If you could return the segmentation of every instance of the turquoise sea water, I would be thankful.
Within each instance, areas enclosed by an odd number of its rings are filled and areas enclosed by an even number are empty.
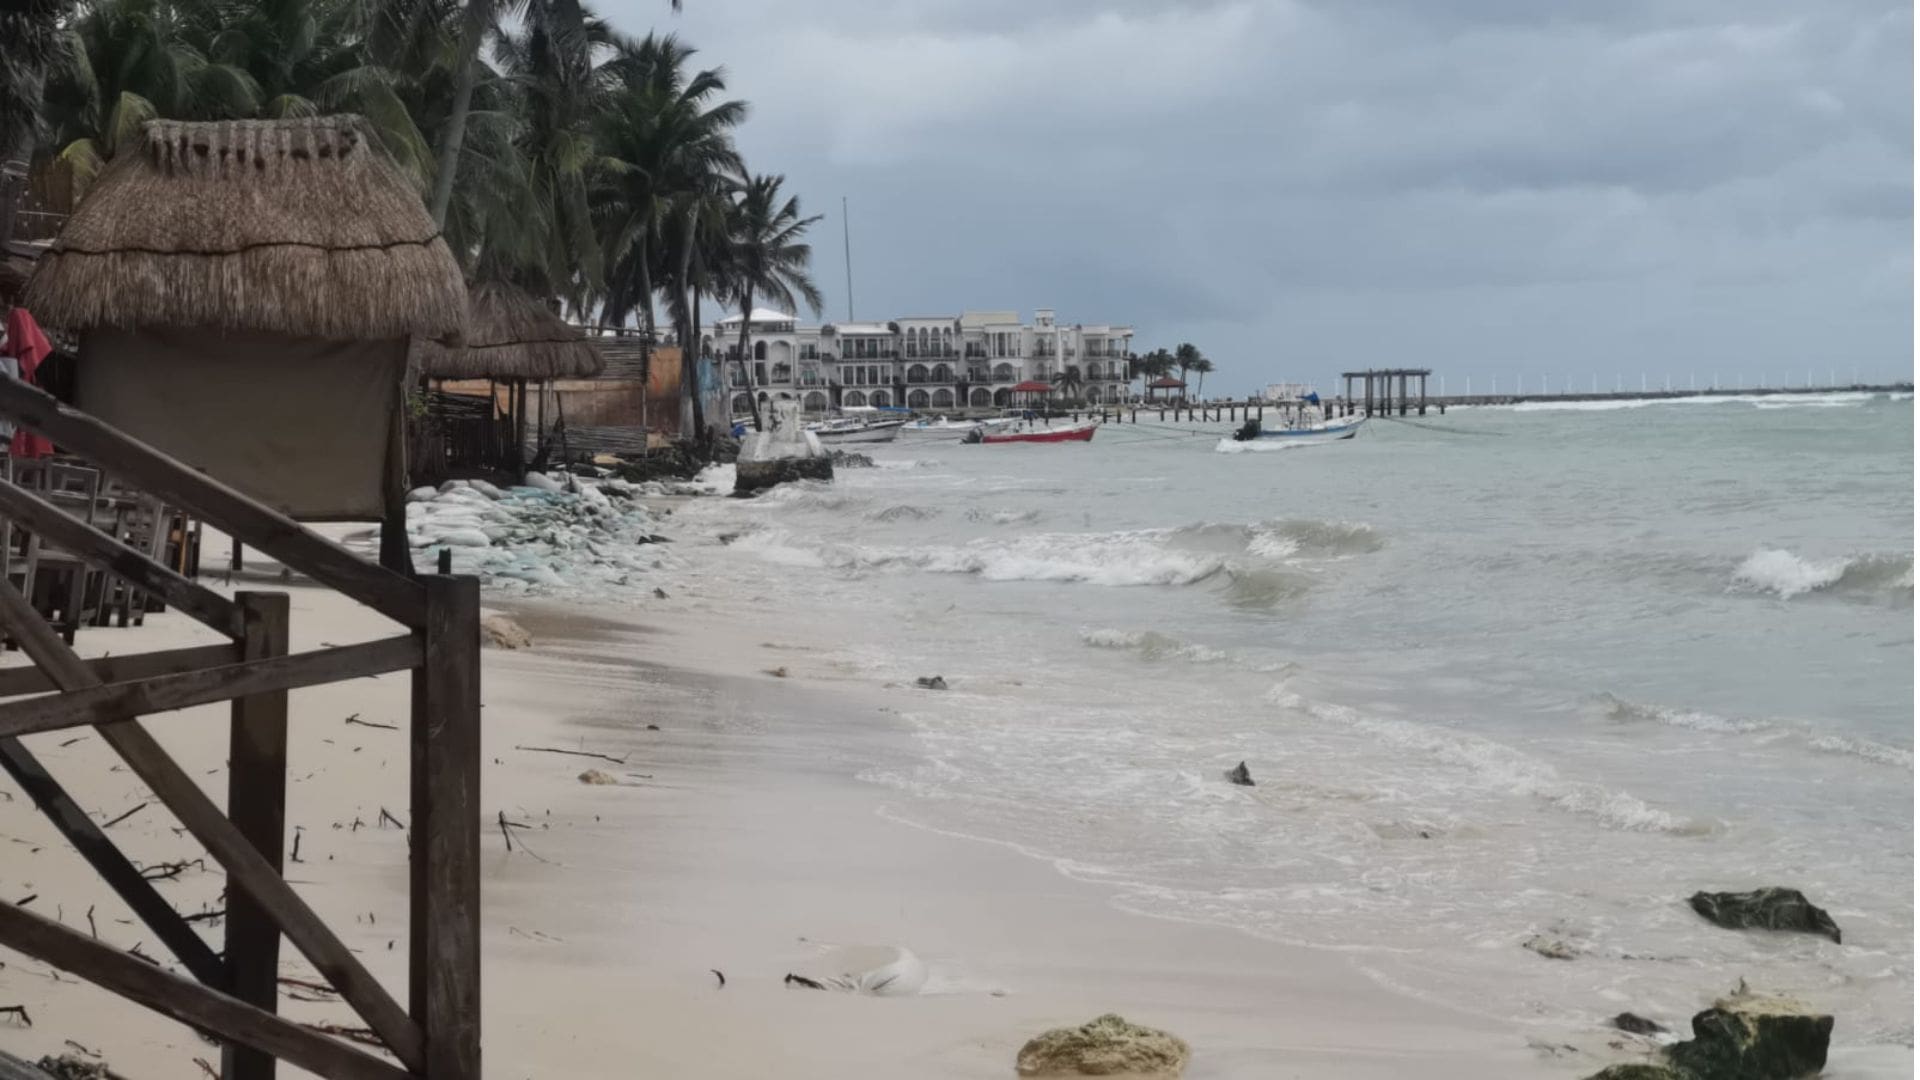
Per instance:
[[[897,795],[888,812],[916,823],[1016,845],[1076,876],[1113,884],[1117,903],[1150,914],[1214,922],[1341,953],[1391,989],[1558,1034],[1625,1008],[1678,1022],[1738,979],[1832,1007],[1842,1045],[1912,1042],[1913,418],[1911,397],[1836,395],[1456,411],[1420,426],[1377,422],[1351,443],[1273,453],[1216,454],[1214,437],[1143,424],[1108,427],[1088,446],[901,445],[877,448],[880,469],[843,470],[834,484],[688,507],[681,527],[741,535],[709,555],[771,605],[818,613],[819,643],[864,677],[902,679],[938,671],[954,690],[908,700],[921,760],[865,774]],[[1847,942],[1716,930],[1684,906],[1691,891],[1792,885],[1833,911]],[[1580,959],[1550,962],[1519,946],[1535,934],[1568,942]],[[1259,786],[1234,788],[1220,774],[1244,759]]]

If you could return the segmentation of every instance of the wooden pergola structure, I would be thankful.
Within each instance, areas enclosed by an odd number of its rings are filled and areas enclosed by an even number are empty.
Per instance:
[[[1431,369],[1391,368],[1342,373],[1346,414],[1351,415],[1358,400],[1366,416],[1392,416],[1397,399],[1399,415],[1406,415],[1411,408],[1417,408],[1418,415],[1425,415],[1427,408],[1427,380],[1431,373]],[[1418,379],[1417,405],[1409,390],[1409,379]],[[1354,380],[1362,381],[1362,395],[1357,400],[1354,392]]]

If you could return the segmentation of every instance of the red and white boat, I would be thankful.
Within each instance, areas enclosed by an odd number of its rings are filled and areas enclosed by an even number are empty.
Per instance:
[[[1093,420],[1059,427],[991,432],[982,432],[977,439],[968,439],[985,444],[1008,443],[1045,443],[1090,442],[1098,425]]]

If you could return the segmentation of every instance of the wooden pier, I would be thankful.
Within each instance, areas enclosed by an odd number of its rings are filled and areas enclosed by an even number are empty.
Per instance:
[[[1364,416],[1393,416],[1397,400],[1398,415],[1405,416],[1411,410],[1422,416],[1426,415],[1428,406],[1427,382],[1431,369],[1391,368],[1375,369],[1342,373],[1345,415],[1353,415],[1357,401]],[[1410,391],[1409,380],[1418,380],[1417,401]],[[1362,383],[1362,395],[1357,400],[1353,385],[1357,379]]]

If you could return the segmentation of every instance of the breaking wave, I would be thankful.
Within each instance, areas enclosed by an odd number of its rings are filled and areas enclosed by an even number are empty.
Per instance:
[[[1836,736],[1818,736],[1808,739],[1808,745],[1819,752],[1852,756],[1880,764],[1908,769],[1913,769],[1913,755],[1910,751],[1865,740]]]
[[[1726,734],[1747,734],[1771,730],[1775,726],[1764,721],[1724,717],[1701,711],[1676,709],[1627,701],[1610,694],[1600,694],[1600,700],[1606,708],[1607,718],[1617,723],[1650,722],[1698,731]]]
[[[1841,407],[1865,405],[1885,396],[1861,390],[1805,393],[1711,393],[1667,398],[1653,397],[1645,398],[1555,401],[1542,400],[1484,407],[1503,411],[1522,412],[1613,411],[1661,406],[1739,404],[1764,409],[1811,407]]]
[[[1171,546],[1232,553],[1245,553],[1269,559],[1310,558],[1328,558],[1376,552],[1385,546],[1384,539],[1369,525],[1362,523],[1313,519],[1278,519],[1248,524],[1228,524],[1206,523],[1177,528],[1164,533]]]
[[[899,504],[870,512],[866,516],[869,520],[881,522],[910,521],[927,520],[938,516],[940,511],[907,504]]]
[[[1083,632],[1082,641],[1095,648],[1130,651],[1150,660],[1180,660],[1198,663],[1216,663],[1230,660],[1232,655],[1225,651],[1185,641],[1153,631],[1124,631],[1113,629],[1096,629]]]
[[[1760,548],[1739,565],[1732,576],[1735,584],[1750,591],[1769,592],[1786,599],[1814,592],[1843,592],[1877,594],[1912,594],[1914,586],[1912,558],[1911,554],[1891,555],[1870,555],[1822,559],[1806,558],[1784,549]]]
[[[1491,790],[1534,798],[1564,811],[1593,819],[1611,829],[1696,836],[1711,831],[1711,827],[1653,807],[1635,796],[1590,783],[1566,780],[1550,765],[1502,743],[1456,730],[1408,721],[1371,717],[1349,707],[1308,701],[1281,683],[1268,692],[1268,701],[1283,708],[1302,711],[1315,718],[1367,736],[1378,745],[1425,754],[1442,763],[1464,769]]]

